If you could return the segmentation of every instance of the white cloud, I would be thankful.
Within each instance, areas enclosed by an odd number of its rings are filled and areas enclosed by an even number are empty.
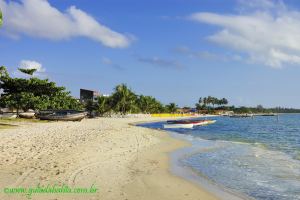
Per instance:
[[[50,5],[47,0],[21,0],[21,2],[15,1],[11,1],[7,2],[3,0],[0,0],[0,4],[3,14],[3,27],[6,34],[12,37],[20,37],[20,35],[28,35],[33,37],[37,37],[56,40],[68,39],[74,37],[86,37],[96,41],[108,47],[115,48],[120,48],[127,47],[130,43],[129,37],[114,31],[96,21],[93,17],[74,6],[69,7],[65,12],[62,12]]]
[[[208,13],[203,12],[191,14],[190,19],[200,22],[218,26],[222,28],[220,31],[208,36],[208,39],[213,42],[248,56],[248,61],[262,64],[276,68],[282,67],[283,65],[300,64],[300,12],[289,8],[282,1],[274,1],[265,0],[261,1],[242,1],[242,13],[231,15]]]

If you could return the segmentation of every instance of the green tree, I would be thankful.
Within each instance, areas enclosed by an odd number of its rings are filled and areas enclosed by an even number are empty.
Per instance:
[[[200,97],[198,101],[199,102],[195,104],[196,109],[199,113],[199,111],[205,109],[206,107],[206,103],[205,105],[206,101],[206,98],[204,98]]]
[[[264,112],[264,109],[262,105],[257,105],[256,110],[257,108],[257,112]]]
[[[148,96],[140,95],[137,100],[137,104],[141,111],[141,112],[146,113],[159,113],[163,111],[163,105],[157,100],[153,97],[152,96]]]
[[[138,110],[137,101],[137,96],[132,90],[128,88],[126,84],[120,84],[115,87],[114,92],[111,97],[112,103],[112,107],[115,112],[119,112],[123,114],[125,114],[129,112],[133,112]]]
[[[221,101],[221,105],[227,105],[228,104],[228,100],[226,98],[222,98]]]
[[[247,107],[243,106],[239,108],[236,108],[235,111],[237,113],[251,113],[251,109]]]
[[[20,109],[26,111],[29,109],[37,110],[46,109],[82,109],[81,104],[77,100],[70,96],[70,93],[66,91],[64,87],[57,87],[55,83],[51,82],[47,79],[42,80],[35,77],[30,77],[29,79],[19,78],[14,78],[10,77],[5,67],[3,65],[0,69],[0,87],[3,91],[0,101],[1,106],[6,107],[17,109],[17,114]],[[25,71],[26,74],[34,73],[34,71]]]
[[[174,103],[168,103],[170,104],[166,105],[166,108],[169,113],[175,113],[177,110],[178,106]]]
[[[218,103],[220,103],[219,99],[215,97],[211,97],[211,103],[213,106],[214,109],[215,107],[215,105],[221,105]]]
[[[211,105],[213,101],[213,97],[212,96],[208,96],[206,99],[206,102],[209,107],[211,106],[209,105]]]
[[[142,95],[140,95],[137,100],[137,103],[140,109],[143,113],[145,113],[149,112],[149,111],[151,107],[151,97]]]
[[[209,98],[205,97],[203,99],[203,104],[206,108],[209,103],[208,99]]]
[[[103,116],[106,113],[110,111],[111,111],[110,98],[105,96],[99,96],[97,99],[97,110],[96,108],[97,112],[101,115],[99,116]]]

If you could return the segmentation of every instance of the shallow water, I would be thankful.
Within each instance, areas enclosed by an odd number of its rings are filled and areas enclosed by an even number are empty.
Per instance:
[[[300,199],[300,114],[283,114],[278,117],[273,117],[236,118],[220,117],[216,118],[217,122],[211,125],[192,129],[172,129],[172,131],[180,135],[180,137],[190,141],[193,145],[189,152],[185,152],[185,156],[178,158],[181,164],[189,167],[205,176],[216,183],[224,186],[230,189],[257,199],[288,200]],[[157,123],[145,124],[143,126],[151,128],[162,128],[162,122]]]

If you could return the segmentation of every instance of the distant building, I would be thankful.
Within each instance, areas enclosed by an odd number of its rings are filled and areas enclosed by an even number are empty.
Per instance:
[[[81,89],[80,90],[80,102],[84,103],[90,100],[91,100],[95,102],[96,101],[98,96],[100,96],[100,92],[91,90]]]

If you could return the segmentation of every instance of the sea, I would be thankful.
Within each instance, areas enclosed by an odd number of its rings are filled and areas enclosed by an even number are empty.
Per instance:
[[[214,117],[216,123],[211,125],[194,127],[193,129],[165,129],[173,136],[190,142],[191,146],[179,150],[173,153],[172,158],[174,166],[172,172],[180,176],[185,176],[189,179],[198,179],[200,183],[204,181],[211,183],[212,186],[216,186],[223,191],[235,194],[245,199],[270,200],[300,200],[300,114],[280,114],[277,116],[258,116],[246,118]],[[140,124],[140,126],[156,129],[163,129],[164,120],[163,122]],[[191,173],[182,173],[183,170],[189,170]]]

